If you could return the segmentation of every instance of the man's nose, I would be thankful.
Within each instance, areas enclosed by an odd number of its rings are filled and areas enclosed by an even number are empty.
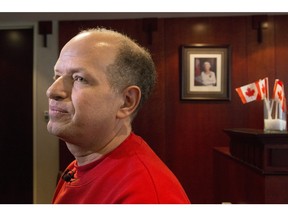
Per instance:
[[[62,100],[70,96],[71,92],[71,83],[70,85],[66,79],[65,81],[65,77],[60,77],[56,79],[48,89],[47,88],[46,94],[49,99],[60,100]]]

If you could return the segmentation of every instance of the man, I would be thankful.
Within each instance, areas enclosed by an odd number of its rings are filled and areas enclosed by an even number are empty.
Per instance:
[[[92,29],[82,32],[70,40],[62,49],[54,69],[54,82],[46,92],[49,99],[49,113],[50,119],[47,126],[49,132],[64,140],[69,150],[76,159],[68,167],[58,184],[52,203],[189,203],[187,196],[176,178],[172,173],[148,146],[143,139],[133,133],[131,123],[140,107],[150,94],[156,81],[156,72],[150,54],[126,36],[111,30],[101,29]]]

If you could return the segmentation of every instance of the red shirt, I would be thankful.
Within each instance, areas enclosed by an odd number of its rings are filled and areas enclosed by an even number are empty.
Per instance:
[[[152,150],[142,138],[132,133],[120,146],[100,159],[84,166],[78,166],[75,160],[66,168],[75,171],[74,181],[70,182],[66,182],[61,179],[58,184],[53,199],[53,203],[58,204],[70,203],[73,204],[136,204],[170,204],[174,203],[183,204],[188,204],[190,202],[182,187],[174,175]]]

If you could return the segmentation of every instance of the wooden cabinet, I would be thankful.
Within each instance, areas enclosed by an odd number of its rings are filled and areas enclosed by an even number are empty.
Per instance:
[[[250,203],[254,204],[275,203],[288,203],[288,136],[287,132],[282,132],[268,133],[260,130],[242,129],[234,129],[232,130],[225,130],[230,138],[230,147],[220,147],[214,148],[213,157],[214,155],[214,193],[215,203],[221,203],[225,202],[236,203]]]

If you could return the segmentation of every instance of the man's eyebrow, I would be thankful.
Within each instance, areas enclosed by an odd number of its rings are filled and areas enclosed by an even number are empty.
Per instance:
[[[87,72],[87,69],[86,69],[82,67],[76,67],[78,68],[73,68],[69,71],[72,73],[83,72]]]
[[[81,67],[76,67],[74,68],[70,68],[69,71],[68,69],[66,73],[69,74],[70,75],[78,72],[82,72],[86,73],[87,71],[85,68]],[[64,74],[65,72],[62,71],[62,70],[55,68],[54,69],[54,73],[60,74]]]

